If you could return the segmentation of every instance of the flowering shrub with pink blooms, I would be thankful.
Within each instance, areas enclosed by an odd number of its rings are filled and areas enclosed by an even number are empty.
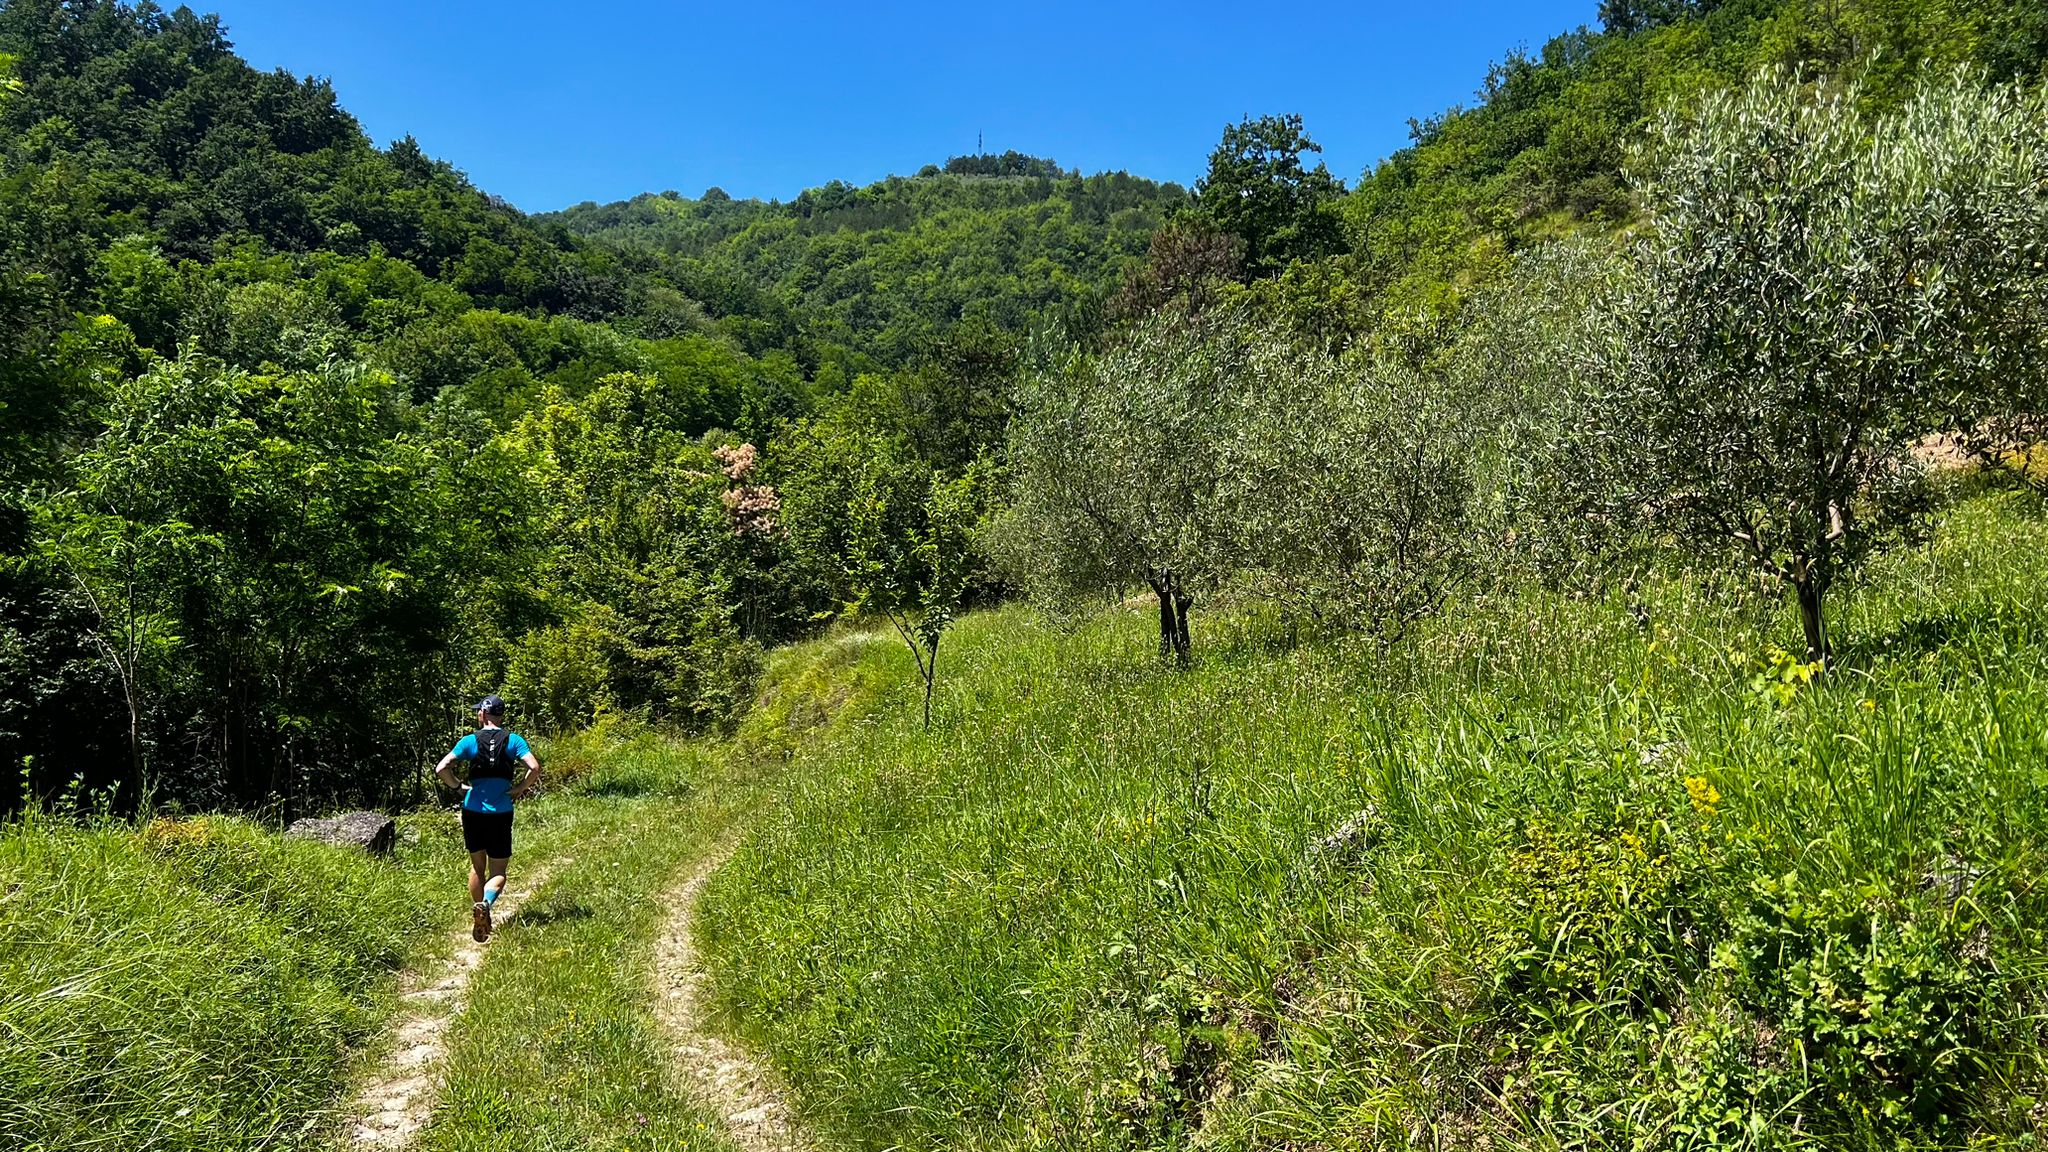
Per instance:
[[[721,446],[713,452],[731,486],[722,495],[722,502],[735,534],[743,538],[774,539],[787,535],[780,521],[781,502],[774,487],[749,483],[758,461],[758,450],[751,444]]]

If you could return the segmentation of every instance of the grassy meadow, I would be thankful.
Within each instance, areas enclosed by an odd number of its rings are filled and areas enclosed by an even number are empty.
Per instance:
[[[1197,666],[1183,673],[1159,667],[1151,615],[1118,611],[1064,634],[1015,609],[963,619],[947,642],[934,727],[920,730],[909,655],[891,637],[846,636],[780,655],[757,726],[817,725],[779,750],[793,761],[783,799],[707,892],[701,927],[726,1019],[771,1052],[821,1129],[854,1148],[1887,1148],[2031,1146],[2043,1124],[2044,854],[2048,854],[2048,638],[2041,615],[2048,533],[2034,497],[1991,492],[1946,512],[1929,541],[1896,550],[1833,600],[1840,666],[1822,679],[1796,660],[1798,619],[1782,596],[1735,577],[1665,572],[1599,598],[1533,591],[1457,604],[1397,648],[1279,643],[1280,628],[1255,616],[1197,615]]]
[[[282,839],[244,820],[214,816],[133,824],[42,815],[0,826],[0,1126],[7,1147],[33,1152],[63,1152],[286,1147],[310,1140],[349,1070],[352,1051],[373,1037],[392,1005],[391,973],[407,959],[430,959],[459,908],[446,897],[461,841],[446,815],[422,812],[403,821],[394,861],[375,861],[350,850]]]

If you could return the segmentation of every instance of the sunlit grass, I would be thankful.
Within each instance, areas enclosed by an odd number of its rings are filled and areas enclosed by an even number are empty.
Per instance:
[[[1158,668],[1150,618],[1116,613],[1066,636],[1016,609],[962,621],[931,734],[915,722],[908,655],[881,644],[819,658],[895,689],[798,743],[788,801],[707,894],[706,927],[725,1010],[771,1049],[820,1123],[860,1147],[1137,1147],[1404,1146],[1468,1146],[1482,1136],[1517,1147],[1938,1146],[2022,1137],[2044,1074],[2031,1019],[2040,1009],[2043,901],[2034,882],[2048,841],[2048,640],[2039,627],[2048,533],[2028,498],[1994,494],[1952,511],[1930,543],[1898,551],[1837,601],[1842,668],[1816,683],[1795,662],[1796,620],[1776,596],[1732,578],[1670,572],[1597,598],[1529,591],[1461,605],[1391,654],[1363,645],[1282,646],[1256,618],[1198,620],[1199,666],[1184,674]]]
[[[521,808],[521,835],[550,870],[546,882],[491,945],[453,1027],[439,1103],[418,1148],[495,1152],[586,1148],[668,1150],[727,1149],[721,1120],[672,1076],[669,1043],[652,1012],[650,986],[653,942],[667,908],[662,898],[679,871],[714,846],[756,793],[746,779],[729,774],[715,751],[644,735],[616,742],[602,735],[545,750],[549,756],[586,758],[592,766],[568,792]]]
[[[280,839],[240,820],[214,817],[133,827],[109,821],[79,823],[35,816],[0,828],[0,1129],[7,1147],[34,1151],[289,1147],[311,1136],[346,1076],[352,1048],[371,1040],[390,1005],[390,974],[408,958],[433,948],[436,876],[461,847],[441,821],[407,819],[394,860],[372,860],[354,851]]]

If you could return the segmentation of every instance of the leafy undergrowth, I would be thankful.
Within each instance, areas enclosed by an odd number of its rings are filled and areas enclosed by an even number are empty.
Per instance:
[[[550,760],[581,760],[590,765],[570,789],[521,808],[512,883],[518,884],[522,854],[550,859],[550,876],[491,945],[454,1025],[437,1108],[415,1146],[425,1150],[728,1149],[721,1122],[669,1075],[665,1038],[651,1008],[647,981],[653,941],[666,910],[663,895],[678,872],[712,848],[756,798],[750,783],[726,774],[723,760],[708,749],[621,727],[555,743],[544,751]]]
[[[1730,580],[1671,574],[1594,601],[1534,592],[1460,606],[1397,649],[1277,645],[1260,623],[1213,624],[1191,672],[1158,669],[1150,618],[1116,613],[1070,635],[1045,630],[1020,610],[968,618],[952,637],[934,729],[920,732],[907,653],[883,643],[821,647],[812,699],[849,674],[896,687],[785,745],[793,763],[784,800],[706,893],[703,929],[721,1008],[773,1053],[819,1126],[863,1148],[1951,1147],[2031,1144],[2041,1123],[2048,866],[2048,636],[2039,614],[2048,572],[2048,528],[2028,498],[1994,494],[1948,513],[1930,545],[1896,552],[1840,601],[1841,668],[1823,679],[1788,656],[1794,619],[1783,603]]]
[[[404,820],[394,862],[307,842],[286,841],[238,819],[214,817],[130,825],[39,817],[0,826],[0,1126],[7,1147],[34,1150],[214,1149],[289,1146],[311,1135],[346,1074],[351,1046],[372,1037],[389,1006],[390,974],[434,935],[428,929],[448,914],[434,906],[433,883],[461,848],[447,820]]]

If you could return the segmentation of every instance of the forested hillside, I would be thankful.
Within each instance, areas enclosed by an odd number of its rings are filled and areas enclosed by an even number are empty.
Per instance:
[[[1585,229],[1612,230],[1633,221],[1638,207],[1625,175],[1631,151],[1658,110],[1776,65],[1809,75],[1861,74],[1864,100],[1881,106],[1901,100],[1916,76],[1960,64],[1978,66],[1997,79],[2040,79],[2048,54],[2048,10],[2030,3],[1975,4],[1910,0],[1606,0],[1597,25],[1564,32],[1538,48],[1510,51],[1484,77],[1471,105],[1417,114],[1411,122],[1412,143],[1367,174],[1342,204],[1348,251],[1342,265],[1371,298],[1395,309],[1452,307],[1464,290],[1498,272],[1507,258],[1536,243]],[[1300,307],[1325,306],[1335,293],[1306,277]]]
[[[1086,177],[992,157],[954,162],[978,173],[892,182],[889,193],[823,188],[782,210],[706,205],[714,229],[777,260],[818,237],[805,259],[835,300],[830,309],[750,278],[756,268],[587,239],[499,202],[408,139],[376,148],[324,82],[249,69],[216,18],[144,4],[10,0],[0,7],[0,49],[11,79],[0,97],[0,557],[0,761],[33,759],[32,784],[151,785],[161,800],[297,803],[337,792],[388,794],[466,693],[502,682],[543,730],[622,708],[688,727],[720,721],[743,699],[757,651],[857,599],[842,561],[846,468],[881,460],[890,492],[923,492],[934,469],[960,469],[1000,439],[1012,344],[1048,313],[1098,306],[1180,190],[1120,176]],[[844,424],[810,432],[805,420],[841,410]],[[774,440],[839,449],[776,454]],[[833,230],[852,221],[863,229],[849,248]]]
[[[694,201],[669,192],[604,206],[584,204],[553,217],[575,234],[613,241],[631,250],[665,254],[672,277],[710,299],[733,282],[760,293],[812,342],[851,349],[891,366],[909,363],[957,323],[970,320],[1019,334],[1040,317],[1084,318],[1127,263],[1144,252],[1151,234],[1187,199],[1182,189],[1119,173],[1085,176],[1045,160],[1011,154],[1000,157],[958,157],[939,167],[857,188],[837,182],[806,191],[787,204],[732,200],[715,188]]]

